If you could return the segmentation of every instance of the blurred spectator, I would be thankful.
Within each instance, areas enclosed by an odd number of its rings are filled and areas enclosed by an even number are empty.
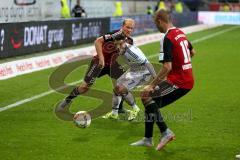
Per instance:
[[[227,3],[224,3],[222,9],[224,12],[228,12],[231,11],[231,7],[229,3],[225,2]]]
[[[83,7],[81,6],[80,5],[80,0],[77,0],[77,3],[72,10],[72,16],[75,17],[87,17],[87,15]]]
[[[183,5],[181,1],[182,0],[177,0],[177,2],[175,4],[175,12],[177,13],[181,13],[179,14],[183,13]]]
[[[153,15],[153,10],[151,6],[147,6],[147,14],[149,15]]]
[[[122,6],[122,2],[118,1],[116,2],[115,3],[115,11],[113,15],[114,16],[122,16],[123,14]]]
[[[164,3],[166,4],[166,9],[170,12],[172,12],[174,9],[174,4],[172,0],[168,0]]]
[[[157,5],[156,11],[161,10],[167,10],[166,5],[164,0],[159,0],[158,4]]]
[[[69,6],[68,8],[67,0],[61,0],[61,18],[71,18],[70,11]]]

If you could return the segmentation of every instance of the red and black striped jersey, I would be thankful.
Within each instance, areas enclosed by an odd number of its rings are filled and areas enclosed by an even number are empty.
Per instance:
[[[102,48],[105,64],[106,66],[110,66],[112,62],[116,59],[119,53],[119,51],[116,47],[114,43],[114,41],[123,40],[130,44],[133,44],[133,39],[131,37],[127,37],[123,34],[122,30],[120,30],[104,35],[103,36],[104,42]]]
[[[167,78],[171,83],[179,87],[180,88],[188,89],[192,89],[192,88],[194,84],[194,80],[192,71],[191,56],[191,52],[190,52],[193,48],[191,44],[187,39],[186,35],[179,29],[174,27],[175,28],[170,28],[166,33],[163,40],[163,47],[163,51],[162,62],[172,62],[172,69],[168,75]]]

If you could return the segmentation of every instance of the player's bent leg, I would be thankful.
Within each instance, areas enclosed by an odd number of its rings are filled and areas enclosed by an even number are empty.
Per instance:
[[[102,118],[107,119],[116,119],[117,121],[118,117],[118,108],[121,101],[122,97],[117,95],[114,91],[113,93],[112,100],[112,111],[111,111],[103,116]]]
[[[104,115],[102,118],[107,119],[118,119],[118,112],[119,106],[122,100],[122,97],[119,93],[118,86],[117,86],[113,89],[112,104],[112,111]]]
[[[167,128],[167,126],[163,120],[163,118],[159,110],[159,107],[155,101],[155,97],[153,101],[152,97],[141,97],[142,99],[142,101],[145,107],[145,138],[152,138],[153,134],[153,130],[154,122],[158,122],[161,123],[161,130],[162,136],[156,150],[160,150],[164,147],[171,141],[175,139],[175,135],[174,134],[171,130]],[[135,143],[137,144],[142,144],[143,140],[141,142],[141,140],[137,142]]]
[[[123,75],[125,71],[124,69],[118,62],[114,61],[111,66],[110,71],[110,77],[113,79],[117,80]],[[122,99],[119,105],[118,113],[125,113],[127,112],[126,108],[125,110],[123,106],[123,102],[124,100]]]
[[[58,111],[65,111],[67,107],[68,108],[69,108],[71,103],[73,102],[71,101],[79,95],[84,93],[88,91],[91,85],[87,84],[84,80],[84,82],[82,82],[82,84],[72,90],[72,91],[63,101],[59,103],[57,110]]]
[[[85,93],[90,89],[91,85],[92,84],[89,84],[84,81],[83,81],[79,87],[78,85],[78,90],[79,94],[84,94]]]
[[[132,107],[132,111],[129,111],[129,115],[128,120],[131,121],[136,118],[138,114],[140,111],[139,107],[136,105],[135,100],[132,94],[130,93],[128,88],[123,85],[118,85],[116,89],[117,93],[121,95],[123,98],[124,96],[124,100]]]
[[[144,138],[138,141],[131,144],[133,146],[145,146],[149,147],[153,146],[152,138],[153,136],[153,129],[154,121],[155,115],[154,117],[154,112],[156,105],[152,100],[151,104],[150,101],[147,105],[147,103],[144,104],[145,110],[145,133]]]
[[[126,110],[123,106],[123,101],[125,100],[122,99],[119,106],[118,112],[119,114],[123,113],[121,114],[127,113],[127,108]]]

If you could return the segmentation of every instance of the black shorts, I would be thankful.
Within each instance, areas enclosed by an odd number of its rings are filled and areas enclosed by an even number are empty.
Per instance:
[[[161,108],[172,103],[186,94],[191,90],[189,89],[178,88],[177,86],[171,84],[167,81],[163,81],[158,85],[159,89],[156,90],[150,95],[155,102],[156,102],[159,107],[160,108]]]
[[[105,66],[104,68],[100,68],[99,65],[99,60],[94,58],[93,58],[91,62],[87,72],[86,72],[84,80],[88,85],[92,85],[95,81],[98,76],[98,78],[105,75],[109,75],[110,77],[114,79],[118,79],[125,71],[121,65],[116,62],[110,66]]]

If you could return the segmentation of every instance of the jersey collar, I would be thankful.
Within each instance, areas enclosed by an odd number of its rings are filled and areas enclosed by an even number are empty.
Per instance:
[[[172,27],[168,29],[165,34],[167,34],[170,30],[175,29],[176,29],[176,27]]]

